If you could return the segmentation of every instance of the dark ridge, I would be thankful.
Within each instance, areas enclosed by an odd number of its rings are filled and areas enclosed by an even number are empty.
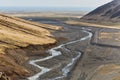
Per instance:
[[[91,15],[103,13],[105,10],[111,7],[113,7],[111,6],[116,4],[114,3],[109,3],[104,5],[99,7],[86,15],[86,16],[89,15],[87,16]]]
[[[120,12],[120,11],[119,11],[115,13],[109,18],[113,18],[117,17],[120,18]],[[118,17],[118,16],[119,16],[119,17]]]
[[[82,21],[93,22],[100,22],[109,21],[116,22],[120,22],[120,0],[114,0],[112,1],[97,8],[91,12],[81,18]]]

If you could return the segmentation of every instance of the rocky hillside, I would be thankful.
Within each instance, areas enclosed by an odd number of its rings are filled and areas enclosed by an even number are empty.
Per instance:
[[[99,7],[86,15],[85,16],[81,18],[81,20],[89,22],[102,22],[107,21],[116,22],[120,22],[120,0],[114,0],[104,5]]]
[[[25,47],[29,45],[41,45],[54,43],[57,41],[49,36],[52,36],[48,30],[45,28],[51,29],[55,29],[53,30],[57,29],[56,30],[60,28],[54,26],[43,24],[39,24],[31,22],[16,18],[0,14],[0,53],[4,53],[4,49],[9,48]]]
[[[22,77],[29,73],[29,71],[22,66],[21,66],[25,61],[29,59],[29,55],[34,55],[38,53],[41,53],[43,49],[41,46],[49,45],[52,44],[56,43],[56,41],[53,37],[50,32],[51,31],[59,30],[60,28],[60,27],[44,24],[40,23],[40,24],[32,22],[31,22],[24,20],[18,18],[12,17],[5,15],[0,14],[0,73],[3,74],[3,73],[7,75],[5,76],[9,76],[14,78],[10,80],[14,80],[15,75],[20,75],[18,76]],[[1,80],[2,77],[0,75],[0,80]],[[4,79],[7,80],[9,79]]]

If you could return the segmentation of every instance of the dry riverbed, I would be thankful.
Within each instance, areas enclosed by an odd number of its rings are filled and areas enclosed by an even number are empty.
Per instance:
[[[40,76],[38,80],[54,80],[54,78],[62,75],[62,68],[64,68],[70,61],[73,57],[77,56],[76,52],[81,52],[81,56],[80,57],[76,62],[74,68],[73,66],[70,72],[69,71],[67,76],[61,79],[55,79],[58,80],[102,80],[120,80],[119,75],[120,75],[119,70],[120,72],[120,60],[119,62],[120,57],[119,52],[120,52],[119,47],[117,49],[116,47],[93,44],[90,40],[91,39],[85,39],[87,40],[77,42],[73,44],[71,44],[64,46],[66,48],[61,48],[56,50],[59,51],[61,51],[62,55],[57,56],[51,59],[41,62],[36,62],[37,65],[46,67],[52,69],[51,71],[44,74],[45,75]],[[61,45],[59,44],[64,44],[71,41],[75,41],[80,39],[88,35],[89,34],[85,33],[82,31],[83,29],[89,31],[94,34],[97,30],[99,33],[99,31],[104,29],[104,32],[108,31],[108,29],[100,27],[99,28],[95,27],[86,27],[71,25],[73,26],[61,22],[49,21],[43,21],[41,20],[36,22],[47,22],[47,24],[50,24],[62,26],[64,27],[64,30],[55,32],[53,34],[55,38],[59,41],[56,45],[57,46]],[[32,65],[28,64],[25,65],[30,69],[32,73],[31,76],[32,76],[40,72],[41,70]],[[39,59],[45,58],[46,57],[51,55],[47,52],[46,53],[46,55],[42,56],[31,56],[30,60]],[[91,40],[94,38],[93,36]],[[55,24],[58,23],[60,24]],[[18,79],[21,80],[23,79]],[[32,19],[31,17],[30,19]],[[109,30],[111,30],[110,28]],[[45,50],[47,51],[49,50]]]

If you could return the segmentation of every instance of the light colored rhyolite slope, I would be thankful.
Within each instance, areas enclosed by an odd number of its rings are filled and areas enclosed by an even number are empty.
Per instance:
[[[4,51],[6,48],[10,48],[25,47],[29,45],[39,45],[52,44],[56,42],[57,41],[49,36],[52,36],[50,32],[47,29],[57,30],[60,29],[59,27],[50,25],[34,23],[27,21],[17,18],[4,15],[0,14],[0,53],[4,53]]]
[[[0,14],[1,19],[2,18],[9,19],[10,20],[11,19],[13,20],[9,22],[15,21],[20,22],[18,23],[17,23],[18,25],[21,21],[22,22],[26,23],[27,26],[28,24],[31,25],[38,26],[44,28],[56,30],[59,30],[61,27],[50,25],[45,24],[41,23],[37,23],[28,21],[15,17],[7,15]]]

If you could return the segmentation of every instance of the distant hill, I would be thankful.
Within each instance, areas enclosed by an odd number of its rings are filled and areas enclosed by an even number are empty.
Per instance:
[[[102,22],[107,21],[116,22],[120,22],[120,0],[114,0],[104,5],[99,7],[86,15],[85,16],[81,18],[81,20],[89,22]]]

